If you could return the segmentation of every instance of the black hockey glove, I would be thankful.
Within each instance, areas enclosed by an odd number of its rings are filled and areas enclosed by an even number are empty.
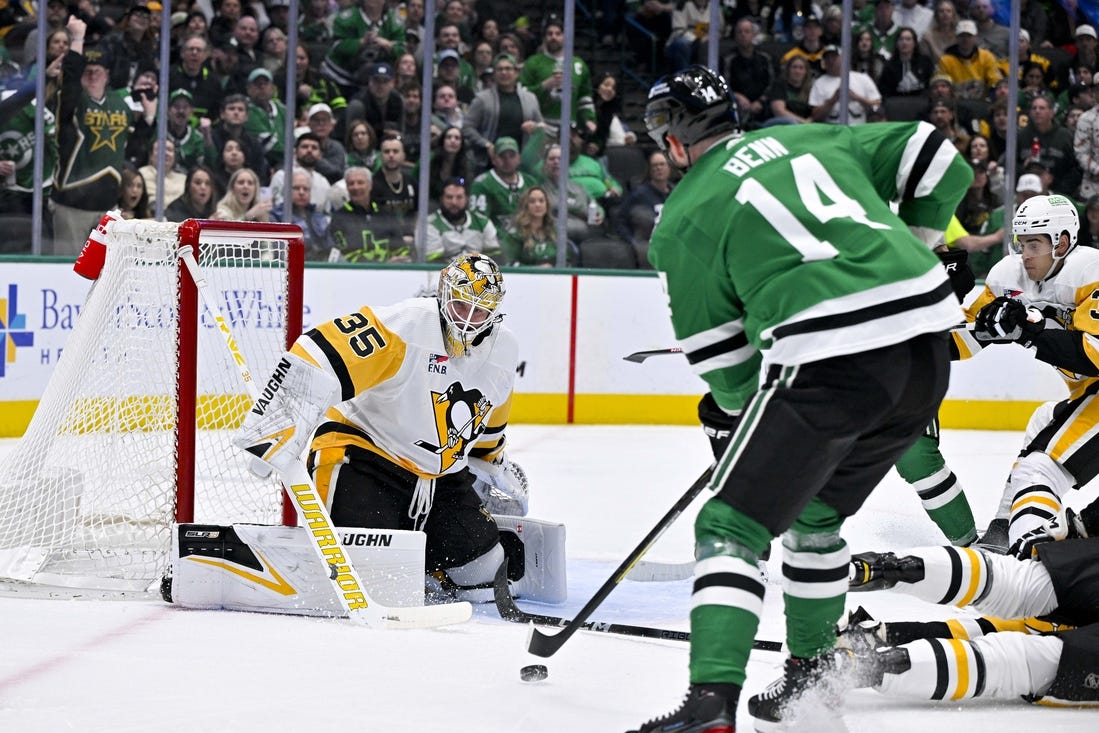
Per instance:
[[[1043,543],[1068,539],[1074,539],[1088,536],[1082,520],[1072,509],[1065,508],[1064,512],[1059,514],[1048,521],[1044,525],[1024,534],[1009,548],[1008,553],[1021,560],[1030,559],[1036,554],[1036,547]]]
[[[1003,343],[1018,342],[1027,347],[1038,334],[1044,330],[1044,319],[1035,311],[1031,312],[1037,316],[1037,321],[1028,321],[1028,309],[1018,300],[1001,296],[986,304],[978,313],[975,321],[974,336],[980,341],[995,343]]]
[[[704,431],[709,439],[715,459],[720,459],[727,447],[732,433],[739,421],[739,414],[731,415],[722,409],[716,402],[711,393],[706,393],[701,399],[698,405],[698,416]]]
[[[959,301],[962,302],[974,286],[976,281],[974,273],[968,261],[968,252],[964,250],[945,250],[936,253],[948,275],[952,289]]]

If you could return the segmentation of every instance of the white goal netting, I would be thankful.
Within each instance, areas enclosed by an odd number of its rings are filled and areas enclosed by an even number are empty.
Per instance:
[[[0,462],[0,581],[111,591],[146,591],[156,586],[168,566],[171,526],[181,505],[184,520],[214,523],[244,522],[277,523],[281,520],[281,488],[273,476],[262,480],[250,472],[247,457],[228,442],[251,402],[213,317],[193,295],[179,295],[191,282],[178,261],[180,224],[130,221],[110,224],[105,267],[94,285],[26,433],[14,451]],[[296,296],[289,289],[290,246],[301,246],[285,231],[255,231],[186,229],[209,289],[256,379],[264,378],[286,346],[288,308],[300,309],[300,271]]]

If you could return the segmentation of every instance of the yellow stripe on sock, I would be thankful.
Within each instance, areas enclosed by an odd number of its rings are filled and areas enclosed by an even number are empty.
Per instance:
[[[980,584],[981,576],[981,559],[977,552],[968,548],[958,548],[964,557],[969,560],[970,574],[971,576],[969,585],[964,595],[961,600],[954,604],[960,607],[967,606],[974,598]]]
[[[953,651],[957,665],[957,685],[951,699],[957,700],[965,697],[969,687],[968,655],[965,643],[954,639],[946,641]]]

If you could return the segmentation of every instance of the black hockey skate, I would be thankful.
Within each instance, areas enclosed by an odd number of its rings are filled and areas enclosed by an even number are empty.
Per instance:
[[[971,546],[975,549],[979,549],[998,554],[1007,554],[1009,546],[1008,533],[1008,519],[997,518],[991,520],[986,531]]]
[[[892,553],[878,553],[869,552],[852,555],[850,563],[849,584],[848,590],[856,592],[881,590],[891,588],[898,582],[918,582],[924,578],[924,568],[922,559],[912,556],[898,557]]]
[[[843,699],[840,679],[852,663],[853,653],[848,650],[840,650],[809,659],[793,657],[786,659],[783,676],[773,682],[761,693],[750,698],[748,704],[748,710],[755,720],[755,728],[762,733],[785,730],[791,718],[793,707],[811,695],[815,698],[811,702],[815,709],[810,713],[815,716],[824,711],[838,711],[842,706]]]
[[[735,718],[736,700],[730,700],[721,694],[692,686],[680,707],[667,715],[649,721],[629,733],[735,733]]]

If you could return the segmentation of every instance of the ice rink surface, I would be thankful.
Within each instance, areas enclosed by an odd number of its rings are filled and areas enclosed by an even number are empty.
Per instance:
[[[542,683],[521,683],[517,670],[532,660],[525,654],[526,627],[501,621],[492,607],[477,608],[472,622],[434,631],[371,631],[343,621],[228,612],[182,611],[159,601],[66,601],[0,597],[0,731],[15,733],[69,731],[126,733],[216,731],[223,733],[321,730],[477,733],[619,733],[677,706],[687,686],[687,644],[580,632],[547,661],[551,675]],[[568,525],[569,602],[560,606],[524,605],[532,611],[567,616],[579,608],[709,463],[707,443],[698,428],[615,426],[515,426],[511,433],[511,456],[525,468],[532,485],[531,515]],[[909,702],[862,690],[850,693],[842,723],[814,721],[813,731],[847,730],[851,733],[1099,731],[1099,712],[1042,708],[1019,701]],[[923,511],[914,492],[892,473],[844,529],[853,552],[943,543]],[[969,495],[980,529],[987,524],[1020,441],[1019,432],[947,431],[943,435],[943,451]],[[622,583],[592,618],[686,630],[690,582],[640,583]],[[848,608],[861,604],[884,620],[927,620],[960,615],[896,593],[879,592],[848,596]],[[738,715],[738,730],[753,730],[745,701],[778,676],[783,654],[755,652]],[[693,509],[671,527],[647,559],[677,562],[691,558]],[[783,639],[780,588],[770,584],[758,639]],[[1092,486],[1067,497],[1070,506],[1081,507],[1096,495]],[[14,441],[0,441],[1,452]]]

